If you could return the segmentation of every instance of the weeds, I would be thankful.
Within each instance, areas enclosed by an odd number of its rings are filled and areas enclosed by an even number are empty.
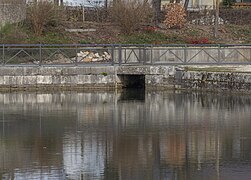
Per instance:
[[[109,74],[105,72],[102,72],[101,75],[106,76]]]

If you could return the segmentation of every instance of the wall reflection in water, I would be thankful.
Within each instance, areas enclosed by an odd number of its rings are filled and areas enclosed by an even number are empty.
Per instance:
[[[0,179],[30,179],[34,178],[41,179],[239,179],[247,179],[251,177],[251,97],[246,95],[208,94],[204,93],[168,92],[148,92],[136,91],[131,93],[99,92],[86,93],[66,92],[49,94],[35,93],[11,93],[0,94]]]

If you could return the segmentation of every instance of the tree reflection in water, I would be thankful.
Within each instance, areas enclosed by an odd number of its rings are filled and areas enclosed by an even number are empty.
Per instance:
[[[89,92],[27,93],[0,93],[0,107],[1,111],[0,126],[0,179],[29,179],[33,178],[78,179],[217,179],[248,179],[251,175],[251,120],[251,97],[247,95],[215,94],[179,92],[139,92],[140,96],[126,95],[126,92],[119,93],[115,92]]]

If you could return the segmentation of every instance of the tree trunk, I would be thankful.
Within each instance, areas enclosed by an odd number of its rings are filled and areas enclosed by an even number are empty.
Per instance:
[[[189,1],[190,0],[185,0],[184,6],[185,10],[186,12],[188,7]]]
[[[154,20],[156,24],[160,22],[161,8],[161,0],[153,0],[152,3],[154,11]]]
[[[108,0],[105,0],[104,3],[106,11],[108,7]]]

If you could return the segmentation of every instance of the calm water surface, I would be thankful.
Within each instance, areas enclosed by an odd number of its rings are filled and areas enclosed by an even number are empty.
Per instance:
[[[251,96],[245,95],[212,94],[180,92],[154,92],[135,91],[131,92],[95,92],[89,93],[85,92],[31,93],[0,93],[0,179],[109,179],[136,180],[140,179],[200,180],[207,179],[242,180],[251,179]]]

